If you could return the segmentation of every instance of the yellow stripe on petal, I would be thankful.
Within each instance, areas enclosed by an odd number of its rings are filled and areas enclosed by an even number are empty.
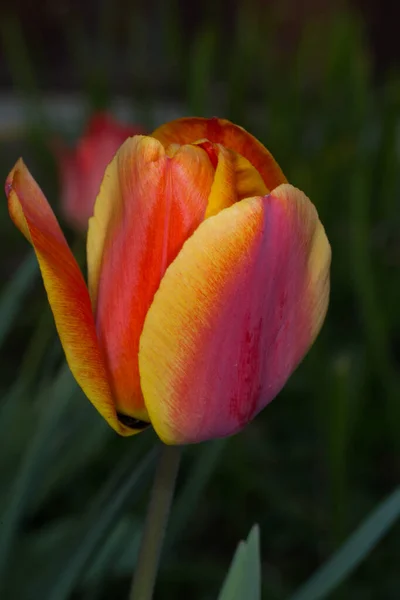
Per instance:
[[[212,163],[216,168],[213,182],[208,200],[205,218],[209,218],[235,203],[238,199],[236,175],[234,157],[232,152],[221,145],[206,141],[199,144],[208,154]]]
[[[233,434],[242,428],[277,395],[312,343],[325,317],[329,293],[330,247],[314,207],[303,193],[289,185],[284,184],[265,197],[249,198],[235,204],[203,222],[185,245],[167,270],[146,317],[140,342],[139,361],[142,389],[149,416],[158,435],[165,443],[190,443]]]
[[[163,125],[153,132],[152,137],[156,138],[166,147],[173,143],[184,144],[194,143],[205,138],[211,142],[221,144],[239,154],[249,161],[259,172],[267,188],[271,190],[283,183],[287,182],[286,178],[270,152],[253,136],[241,127],[223,119],[214,118],[210,119],[193,117],[178,119]]]
[[[119,410],[125,414],[143,420],[148,418],[142,395],[138,364],[139,340],[146,314],[167,267],[204,217],[215,171],[206,153],[200,148],[189,145],[171,149],[170,157],[165,151],[161,143],[151,137],[135,136],[123,144],[108,167],[95,205],[94,216],[89,222],[88,245],[88,261],[89,287],[96,318],[96,325],[101,347],[104,353],[114,396]]]
[[[20,159],[5,182],[10,216],[17,227],[34,247],[60,339],[70,368],[76,380],[88,398],[113,429],[122,435],[132,435],[135,431],[121,424],[117,417],[102,356],[97,339],[88,291],[80,270],[71,252],[54,215],[41,190],[22,161]]]
[[[220,144],[215,144],[207,140],[203,140],[195,144],[202,148],[208,155],[212,164],[216,169],[213,183],[207,205],[206,218],[217,214],[225,208],[244,198],[257,195],[265,195],[268,191],[259,173],[251,164],[248,160],[233,151],[226,148]]]
[[[234,166],[236,174],[236,183],[238,198],[239,201],[245,198],[256,196],[264,196],[270,191],[267,187],[258,171],[253,167],[249,161],[238,153],[232,152],[234,159]]]

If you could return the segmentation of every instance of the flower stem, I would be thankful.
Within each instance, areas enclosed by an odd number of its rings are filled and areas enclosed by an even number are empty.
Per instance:
[[[175,486],[181,455],[181,448],[176,446],[169,446],[162,444],[149,504],[140,548],[130,594],[130,600],[151,600],[155,584],[161,550],[174,493]]]

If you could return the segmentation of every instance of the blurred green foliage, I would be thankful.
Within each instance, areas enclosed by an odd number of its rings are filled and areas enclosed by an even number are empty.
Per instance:
[[[155,598],[187,598],[205,600],[217,597],[238,540],[245,537],[255,521],[260,524],[263,588],[263,599],[287,599],[344,541],[381,500],[396,487],[400,473],[399,435],[400,251],[400,76],[394,72],[378,85],[373,80],[361,17],[345,11],[324,20],[303,19],[296,44],[286,44],[277,11],[243,4],[228,41],[210,12],[190,38],[181,30],[178,3],[170,1],[157,16],[135,7],[126,16],[125,62],[119,63],[111,3],[104,2],[95,36],[88,36],[76,13],[65,19],[65,35],[84,96],[86,112],[114,104],[113,72],[122,71],[133,116],[151,128],[175,114],[219,115],[234,120],[256,135],[272,151],[291,183],[304,190],[316,205],[333,249],[331,302],[327,320],[315,346],[279,397],[239,436],[186,449]],[[0,597],[27,600],[40,598],[96,600],[126,598],[137,549],[152,470],[155,436],[149,431],[129,440],[116,437],[81,395],[67,370],[31,253],[9,220],[4,201],[0,221],[2,248],[0,420]],[[57,211],[58,184],[49,142],[52,135],[76,135],[80,123],[72,122],[61,132],[47,113],[34,62],[16,16],[9,16],[1,25],[2,42],[16,91],[23,100],[20,131],[0,133],[0,166],[4,177],[22,153]],[[371,551],[353,574],[335,590],[334,599],[395,600],[400,596],[400,526],[394,525],[384,540]],[[160,81],[173,91],[172,96],[156,84]]]

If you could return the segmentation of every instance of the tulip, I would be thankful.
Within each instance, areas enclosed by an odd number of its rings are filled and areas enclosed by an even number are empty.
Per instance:
[[[315,340],[326,314],[329,292],[330,246],[314,206],[302,192],[289,184],[269,151],[249,133],[228,121],[217,119],[185,118],[166,124],[149,136],[136,136],[126,140],[108,165],[89,225],[87,243],[88,287],[81,273],[49,205],[21,159],[7,178],[6,189],[11,218],[35,249],[65,355],[73,375],[90,401],[120,435],[132,435],[151,423],[159,437],[167,444],[192,443],[237,433],[276,396]]]
[[[54,147],[59,170],[61,187],[61,204],[63,215],[70,226],[78,232],[87,232],[89,218],[93,215],[93,209],[105,169],[123,142],[132,135],[145,133],[141,127],[122,124],[106,113],[96,113],[90,120],[84,133],[74,149],[70,149],[59,143]]]

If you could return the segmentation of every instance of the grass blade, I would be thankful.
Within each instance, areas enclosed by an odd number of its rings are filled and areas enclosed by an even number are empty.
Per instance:
[[[32,493],[31,487],[40,476],[49,449],[48,440],[54,425],[62,415],[76,386],[68,367],[66,366],[61,369],[60,373],[48,390],[48,401],[41,413],[38,425],[27,448],[18,473],[13,483],[9,502],[4,515],[0,519],[2,524],[0,540],[0,592],[5,582],[7,564],[14,545],[20,522],[23,517]]]
[[[0,346],[2,345],[13,325],[24,298],[26,294],[30,289],[39,272],[36,256],[31,252],[18,269],[15,275],[5,287],[0,298],[0,312],[1,316],[0,325]]]
[[[143,483],[147,482],[147,477],[149,476],[157,455],[157,449],[153,449],[141,461],[137,467],[132,470],[133,459],[131,455],[127,456],[117,472],[112,474],[96,501],[88,510],[83,522],[82,532],[74,541],[68,552],[69,560],[64,561],[61,574],[57,577],[48,594],[49,600],[66,600],[74,589],[93,555],[115,524],[128,502],[132,503],[134,489],[142,491]]]
[[[394,523],[400,514],[400,488],[397,488],[388,498],[383,501],[354,533],[350,537],[337,553],[324,565],[292,596],[289,600],[318,600],[327,596],[356,568]]]
[[[254,525],[246,541],[240,542],[237,549],[222,589],[218,597],[218,600],[249,600],[261,600],[261,577],[259,529],[258,525]]]

